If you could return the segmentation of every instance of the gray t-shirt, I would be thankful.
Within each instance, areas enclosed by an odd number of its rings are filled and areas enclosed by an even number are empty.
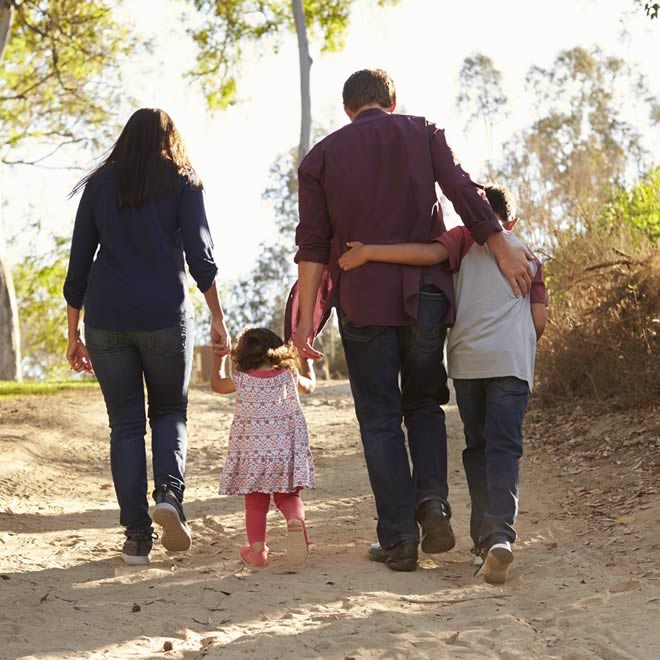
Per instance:
[[[532,290],[526,297],[515,297],[509,284],[500,271],[496,261],[486,245],[481,246],[474,242],[465,227],[456,227],[437,239],[447,247],[450,253],[449,264],[453,271],[456,300],[456,320],[448,335],[448,374],[453,379],[475,379],[513,376],[526,381],[532,391],[536,345],[536,334],[531,313],[531,302],[546,302],[541,263],[531,262],[535,274]],[[507,240],[516,245],[524,244],[510,232],[503,232]]]

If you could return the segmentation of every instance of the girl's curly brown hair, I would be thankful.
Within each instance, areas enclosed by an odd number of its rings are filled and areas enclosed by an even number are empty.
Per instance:
[[[232,350],[232,359],[235,368],[240,371],[245,371],[258,368],[269,363],[273,368],[288,369],[300,369],[300,364],[297,352],[291,344],[286,344],[277,334],[266,328],[250,328],[242,331],[235,346]]]

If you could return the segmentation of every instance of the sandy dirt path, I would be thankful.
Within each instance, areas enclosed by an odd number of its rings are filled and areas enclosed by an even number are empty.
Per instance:
[[[458,546],[445,556],[424,558],[416,574],[394,573],[365,559],[366,545],[374,539],[374,511],[348,388],[345,383],[323,385],[305,403],[319,478],[319,489],[306,495],[310,531],[314,545],[308,564],[296,574],[289,571],[283,557],[284,527],[275,510],[270,513],[272,566],[256,574],[241,567],[236,550],[244,538],[240,498],[219,498],[216,491],[233,403],[201,389],[192,392],[188,484],[186,509],[194,535],[193,549],[186,555],[169,555],[158,545],[147,570],[123,566],[116,553],[122,541],[109,471],[105,411],[98,392],[0,400],[0,658],[497,658],[660,659],[660,543],[657,502],[609,531],[571,516],[563,507],[567,491],[561,470],[532,442],[524,460],[520,536],[510,583],[494,588],[473,577],[467,532],[468,500],[460,463],[462,436],[456,408],[448,406],[451,494]]]

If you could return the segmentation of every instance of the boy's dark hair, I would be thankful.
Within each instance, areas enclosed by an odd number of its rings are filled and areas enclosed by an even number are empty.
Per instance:
[[[285,343],[278,335],[267,328],[252,328],[243,330],[239,337],[236,345],[232,351],[232,358],[235,368],[240,371],[245,371],[258,368],[268,362],[273,368],[292,369],[298,369],[300,364],[297,352],[293,346]]]
[[[487,198],[493,210],[499,217],[502,222],[507,222],[513,220],[516,215],[516,205],[513,195],[509,189],[497,183],[489,183],[484,186],[484,190]]]
[[[394,84],[390,76],[382,69],[363,69],[352,74],[346,81],[343,88],[343,103],[350,110],[354,112],[367,105],[376,103],[384,108],[389,108],[396,100],[396,93]]]

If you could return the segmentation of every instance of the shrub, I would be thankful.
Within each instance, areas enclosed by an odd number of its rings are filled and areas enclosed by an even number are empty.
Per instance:
[[[635,406],[657,401],[660,391],[660,251],[622,223],[616,232],[612,228],[564,238],[546,265],[547,280],[551,306],[548,327],[539,347],[537,379],[540,398],[569,400],[578,397]]]

